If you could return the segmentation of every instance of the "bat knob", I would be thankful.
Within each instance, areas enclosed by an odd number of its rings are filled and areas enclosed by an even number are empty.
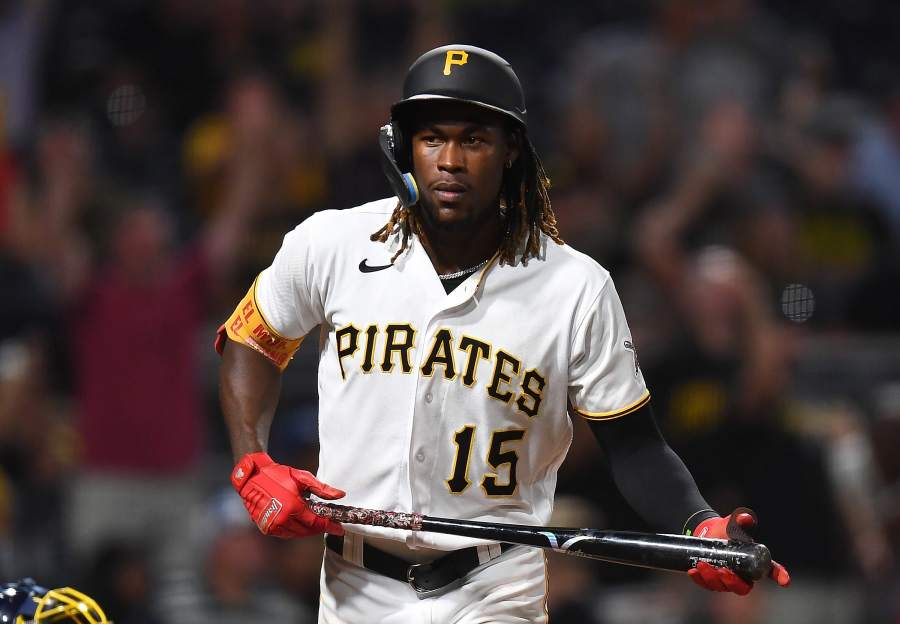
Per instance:
[[[736,563],[735,570],[739,575],[750,581],[757,581],[769,575],[772,567],[772,559],[770,551],[765,545],[756,543],[751,545],[745,543],[737,542],[743,554]]]

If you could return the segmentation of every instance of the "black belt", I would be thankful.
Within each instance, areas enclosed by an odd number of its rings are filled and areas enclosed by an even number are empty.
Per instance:
[[[376,548],[364,542],[362,564],[367,569],[408,584],[415,590],[419,598],[425,598],[452,589],[461,584],[461,579],[481,564],[476,546],[457,550],[430,562],[414,564]],[[328,534],[325,539],[327,547],[343,557],[343,537]],[[500,543],[501,554],[513,548],[514,544]]]

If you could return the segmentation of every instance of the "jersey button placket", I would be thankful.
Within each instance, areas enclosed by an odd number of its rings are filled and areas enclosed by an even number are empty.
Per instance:
[[[420,379],[421,386],[418,391],[419,400],[416,406],[414,434],[411,444],[413,467],[410,474],[414,499],[422,506],[430,505],[433,485],[431,479],[434,466],[431,465],[436,454],[427,451],[439,443],[440,428],[434,425],[440,421],[440,415],[441,391],[434,380],[426,377]]]
[[[440,409],[441,397],[440,379],[435,376],[429,378],[421,375],[421,369],[427,356],[427,345],[430,345],[440,323],[441,312],[439,310],[426,325],[421,344],[426,346],[421,348],[417,358],[416,395],[418,399],[414,404],[414,413],[413,434],[410,443],[412,465],[409,473],[414,509],[419,510],[427,508],[431,504],[432,474],[435,468],[431,464],[437,455],[433,453],[427,453],[425,449],[433,449],[438,444],[441,428],[435,425],[440,421],[440,413],[435,411]],[[414,532],[408,541],[410,545],[421,543],[421,536]]]

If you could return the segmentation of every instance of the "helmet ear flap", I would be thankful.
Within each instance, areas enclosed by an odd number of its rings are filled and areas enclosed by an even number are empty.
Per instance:
[[[419,198],[419,192],[411,171],[411,163],[409,163],[408,148],[405,142],[400,124],[395,119],[388,123],[382,126],[379,132],[379,140],[382,168],[392,189],[404,208],[408,208],[416,203]]]
[[[404,130],[400,122],[393,118],[390,122],[392,129],[394,139],[393,146],[393,151],[395,160],[400,168],[408,171],[412,171],[412,165],[410,161],[410,147]]]

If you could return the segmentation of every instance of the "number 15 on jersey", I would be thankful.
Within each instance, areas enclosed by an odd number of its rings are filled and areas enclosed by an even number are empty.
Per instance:
[[[481,478],[480,485],[486,496],[510,496],[514,494],[518,484],[516,474],[518,455],[516,449],[517,443],[523,439],[526,433],[525,429],[504,429],[491,432],[486,462],[493,472],[484,472]],[[470,486],[470,463],[476,429],[475,425],[467,425],[455,432],[453,439],[456,449],[454,464],[450,475],[446,482],[448,489],[455,494],[462,494]]]

